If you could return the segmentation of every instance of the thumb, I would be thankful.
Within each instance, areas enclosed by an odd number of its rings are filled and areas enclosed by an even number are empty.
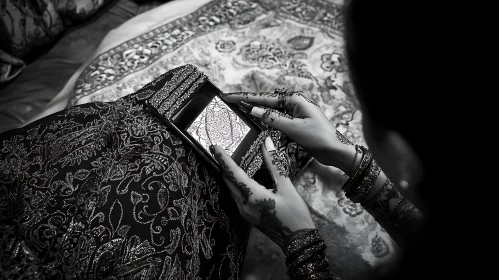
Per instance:
[[[290,186],[294,191],[294,187],[289,178],[289,165],[287,161],[279,155],[270,136],[265,139],[263,147],[262,148],[262,152],[264,161],[275,183],[275,191],[280,193],[287,192]]]
[[[228,180],[231,184],[227,184],[231,191],[235,196],[235,197],[240,199],[242,204],[246,205],[251,196],[254,195],[258,196],[261,193],[266,190],[266,189],[248,176],[233,160],[226,152],[224,149],[216,145],[210,147],[210,150],[219,164],[221,168],[223,173],[223,177]]]

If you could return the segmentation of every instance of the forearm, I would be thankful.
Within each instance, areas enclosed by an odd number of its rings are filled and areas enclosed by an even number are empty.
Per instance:
[[[355,146],[340,134],[337,137],[345,144],[345,150],[343,159],[345,162],[338,167],[350,177],[343,189],[347,197],[351,199],[353,202],[360,203],[378,222],[400,246],[404,247],[404,236],[421,226],[423,217],[421,213],[414,204],[406,199],[389,180],[379,167],[368,150],[359,146]],[[350,167],[347,162],[350,161]]]
[[[374,187],[370,191],[369,195],[361,204],[375,219],[401,247],[405,247],[405,241],[406,237],[413,233],[414,230],[419,230],[422,224],[423,216],[419,209],[410,201],[405,198],[383,172],[381,172]]]

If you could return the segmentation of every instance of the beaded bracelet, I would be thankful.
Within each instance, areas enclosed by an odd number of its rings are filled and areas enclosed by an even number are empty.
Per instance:
[[[322,251],[326,249],[327,246],[325,244],[323,240],[320,240],[320,241],[310,245],[310,246],[305,249],[298,251],[299,253],[294,255],[290,255],[286,257],[286,261],[285,262],[288,267],[295,267],[299,266],[305,261],[317,254],[318,251]]]
[[[287,257],[288,261],[291,256],[295,255],[296,252],[301,251],[315,243],[322,240],[317,229],[305,229],[294,232],[285,242],[286,246],[283,248],[284,253]]]
[[[368,170],[367,174],[359,185],[350,192],[349,198],[352,202],[356,203],[363,202],[368,195],[371,190],[374,186],[380,174],[381,169],[377,163],[373,160]]]
[[[320,236],[317,229],[306,229],[295,232],[287,239],[283,250],[286,257],[286,266],[289,268],[287,273],[291,279],[324,279],[333,280],[335,279],[331,273],[330,274],[328,263],[324,252],[327,247],[325,243]]]
[[[307,280],[336,280],[336,278],[332,276],[330,272],[329,271],[325,271],[323,272],[319,272],[311,274],[307,276]]]
[[[304,265],[297,267],[288,270],[287,274],[290,275],[292,279],[298,279],[303,278],[310,274],[320,271],[323,271],[328,268],[329,265],[323,253],[321,254],[314,254],[314,256],[310,258],[306,265]]]

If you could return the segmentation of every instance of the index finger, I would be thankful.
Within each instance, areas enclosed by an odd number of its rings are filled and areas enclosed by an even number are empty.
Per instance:
[[[231,93],[223,93],[221,98],[226,101],[232,103],[240,103],[240,101],[243,101],[270,108],[277,109],[278,99],[278,93],[274,92],[262,92],[258,93],[250,92],[235,92]],[[286,95],[285,106],[287,110],[286,102],[288,102],[288,96]]]
[[[275,109],[278,109],[279,97],[279,93],[275,92],[263,92],[259,93],[247,92],[235,92],[231,93],[222,93],[221,98],[227,102],[241,104],[240,102],[244,101],[248,103]],[[294,92],[284,92],[284,108],[289,112],[293,112],[295,108],[300,104],[299,108],[306,109],[309,113],[316,109],[318,106],[307,94],[302,91],[298,91]]]

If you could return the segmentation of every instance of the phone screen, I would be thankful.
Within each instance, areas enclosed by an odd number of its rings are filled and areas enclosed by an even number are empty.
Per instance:
[[[210,145],[217,145],[225,149],[229,155],[233,155],[244,139],[250,130],[250,127],[229,108],[219,97],[215,96],[201,113],[187,129],[191,136],[207,150]]]
[[[249,148],[258,136],[261,130],[254,122],[234,105],[229,105],[218,96],[220,90],[210,82],[202,86],[181,110],[174,116],[172,120],[178,128],[186,132],[194,140],[208,152],[210,145],[217,145],[225,149],[226,151],[234,160],[238,164]]]
[[[208,164],[215,170],[219,172],[221,171],[217,161],[209,151],[209,145],[217,145],[225,149],[232,158],[236,164],[240,165],[244,157],[246,165],[249,162],[251,166],[259,165],[262,159],[254,158],[256,153],[252,153],[247,157],[249,149],[252,147],[262,131],[263,126],[251,118],[238,108],[236,105],[224,102],[218,95],[222,92],[217,87],[208,80],[194,94],[184,101],[180,101],[179,108],[171,118],[166,118],[158,112],[155,106],[150,105],[153,111],[174,131],[188,144],[205,159]],[[273,181],[268,171],[264,168],[257,167],[252,178],[263,186],[273,186]]]

